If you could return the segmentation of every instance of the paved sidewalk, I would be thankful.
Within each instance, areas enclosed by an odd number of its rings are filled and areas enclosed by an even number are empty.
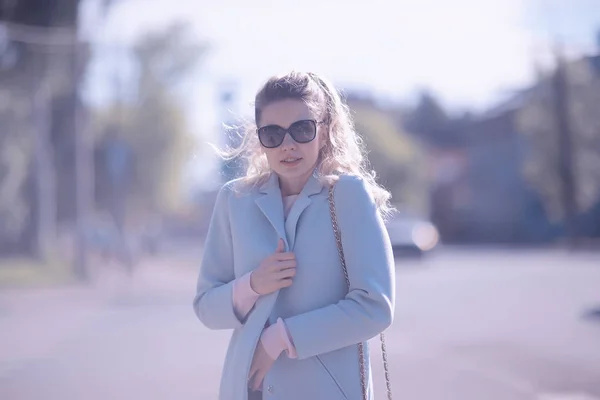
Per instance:
[[[114,269],[105,271],[88,284],[74,284],[42,289],[7,289],[0,291],[0,364],[0,376],[22,368],[30,362],[51,357],[60,347],[79,335],[97,321],[102,310],[117,300],[142,289],[140,283],[145,281],[137,277],[132,280],[119,271]],[[143,275],[147,266],[143,265],[138,273]]]
[[[191,311],[191,302],[195,287],[195,277],[192,270],[183,266],[176,260],[172,263],[165,258],[146,260],[137,267],[133,277],[128,276],[117,268],[107,268],[89,284],[75,284],[43,289],[12,289],[0,291],[0,371],[0,375],[21,367],[30,361],[50,357],[59,347],[89,328],[106,312],[122,306],[134,305],[140,306],[173,302],[189,302]]]
[[[95,275],[91,282],[87,284],[72,284],[54,287],[34,289],[0,289],[0,321],[4,318],[15,316],[46,314],[50,310],[58,311],[71,310],[84,310],[90,307],[100,306],[123,296],[144,296],[150,294],[157,296],[166,295],[171,295],[181,292],[181,287],[188,287],[192,292],[195,288],[195,272],[191,265],[191,259],[183,257],[159,257],[144,260],[136,266],[133,277],[127,276],[125,272],[115,267],[110,266]],[[189,298],[191,291],[184,294]]]
[[[0,376],[14,370],[19,369],[29,362],[49,357],[61,344],[76,336],[84,327],[93,321],[95,312],[99,308],[108,300],[107,292],[101,290],[97,287],[77,284],[52,288],[25,290],[4,290],[0,292],[0,354]]]

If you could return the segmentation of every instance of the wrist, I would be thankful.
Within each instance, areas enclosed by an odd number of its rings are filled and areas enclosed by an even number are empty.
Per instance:
[[[260,294],[256,289],[255,283],[253,281],[253,275],[254,271],[251,271],[249,275],[248,282],[249,287],[252,292],[256,295],[260,295]]]
[[[264,349],[267,354],[271,359],[276,360],[279,356],[285,349],[285,343],[281,339],[278,322],[264,329],[260,339]]]

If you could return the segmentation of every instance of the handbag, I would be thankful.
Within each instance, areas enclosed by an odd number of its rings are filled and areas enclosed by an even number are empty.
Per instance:
[[[330,185],[328,198],[332,224],[337,246],[341,264],[343,269],[348,290],[350,287],[350,283],[346,266],[341,237],[341,232],[339,228],[335,209],[334,192],[334,185]],[[362,394],[362,400],[368,400],[367,389],[367,378],[364,351],[364,344],[360,341],[358,344]],[[386,383],[388,400],[392,400],[391,382],[389,376],[388,364],[384,333],[381,331],[380,336],[382,354]]]

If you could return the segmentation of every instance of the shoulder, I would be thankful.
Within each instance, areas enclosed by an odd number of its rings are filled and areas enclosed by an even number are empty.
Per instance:
[[[366,183],[364,179],[360,176],[352,174],[339,174],[336,184],[336,188],[348,188],[356,190],[361,190],[362,188],[366,189]]]
[[[381,216],[380,212],[368,183],[368,178],[354,175],[340,175],[334,187],[334,200],[338,221],[342,230],[347,229],[355,233],[346,233],[346,240],[353,240],[347,238],[353,238],[357,240],[364,240],[364,231],[369,235],[373,234],[374,238],[379,237],[375,232],[381,230]],[[357,225],[362,228],[359,230],[354,230]]]
[[[339,175],[334,185],[334,199],[336,206],[340,213],[352,215],[356,217],[364,211],[370,213],[378,209],[373,195],[369,189],[366,179],[360,176],[348,174]]]
[[[344,203],[349,202],[363,202],[370,203],[374,202],[373,197],[368,188],[368,185],[365,179],[361,176],[348,174],[341,174],[338,178],[335,184],[334,191],[336,199],[344,200]]]
[[[217,197],[221,199],[227,199],[235,197],[241,197],[249,195],[256,191],[256,189],[253,185],[249,184],[242,178],[236,178],[226,182],[219,188]]]
[[[228,207],[235,203],[236,199],[242,198],[246,196],[252,192],[252,189],[245,185],[242,178],[237,178],[226,182],[219,187],[217,191],[215,202],[215,206],[219,208]]]

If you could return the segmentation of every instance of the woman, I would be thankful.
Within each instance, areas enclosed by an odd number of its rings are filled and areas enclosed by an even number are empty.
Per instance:
[[[361,141],[353,127],[347,107],[329,82],[313,73],[294,72],[269,79],[255,98],[255,128],[247,133],[241,146],[233,154],[245,156],[248,167],[244,177],[226,184],[219,191],[208,232],[193,305],[197,318],[210,329],[233,329],[222,374],[219,400],[262,399],[362,399],[358,343],[366,342],[390,326],[394,315],[395,281],[393,257],[383,218],[390,210],[388,192],[377,184],[367,168]],[[332,185],[349,284],[348,288],[332,226],[328,198],[329,189]],[[366,381],[370,399],[372,394],[369,358],[365,349]]]

